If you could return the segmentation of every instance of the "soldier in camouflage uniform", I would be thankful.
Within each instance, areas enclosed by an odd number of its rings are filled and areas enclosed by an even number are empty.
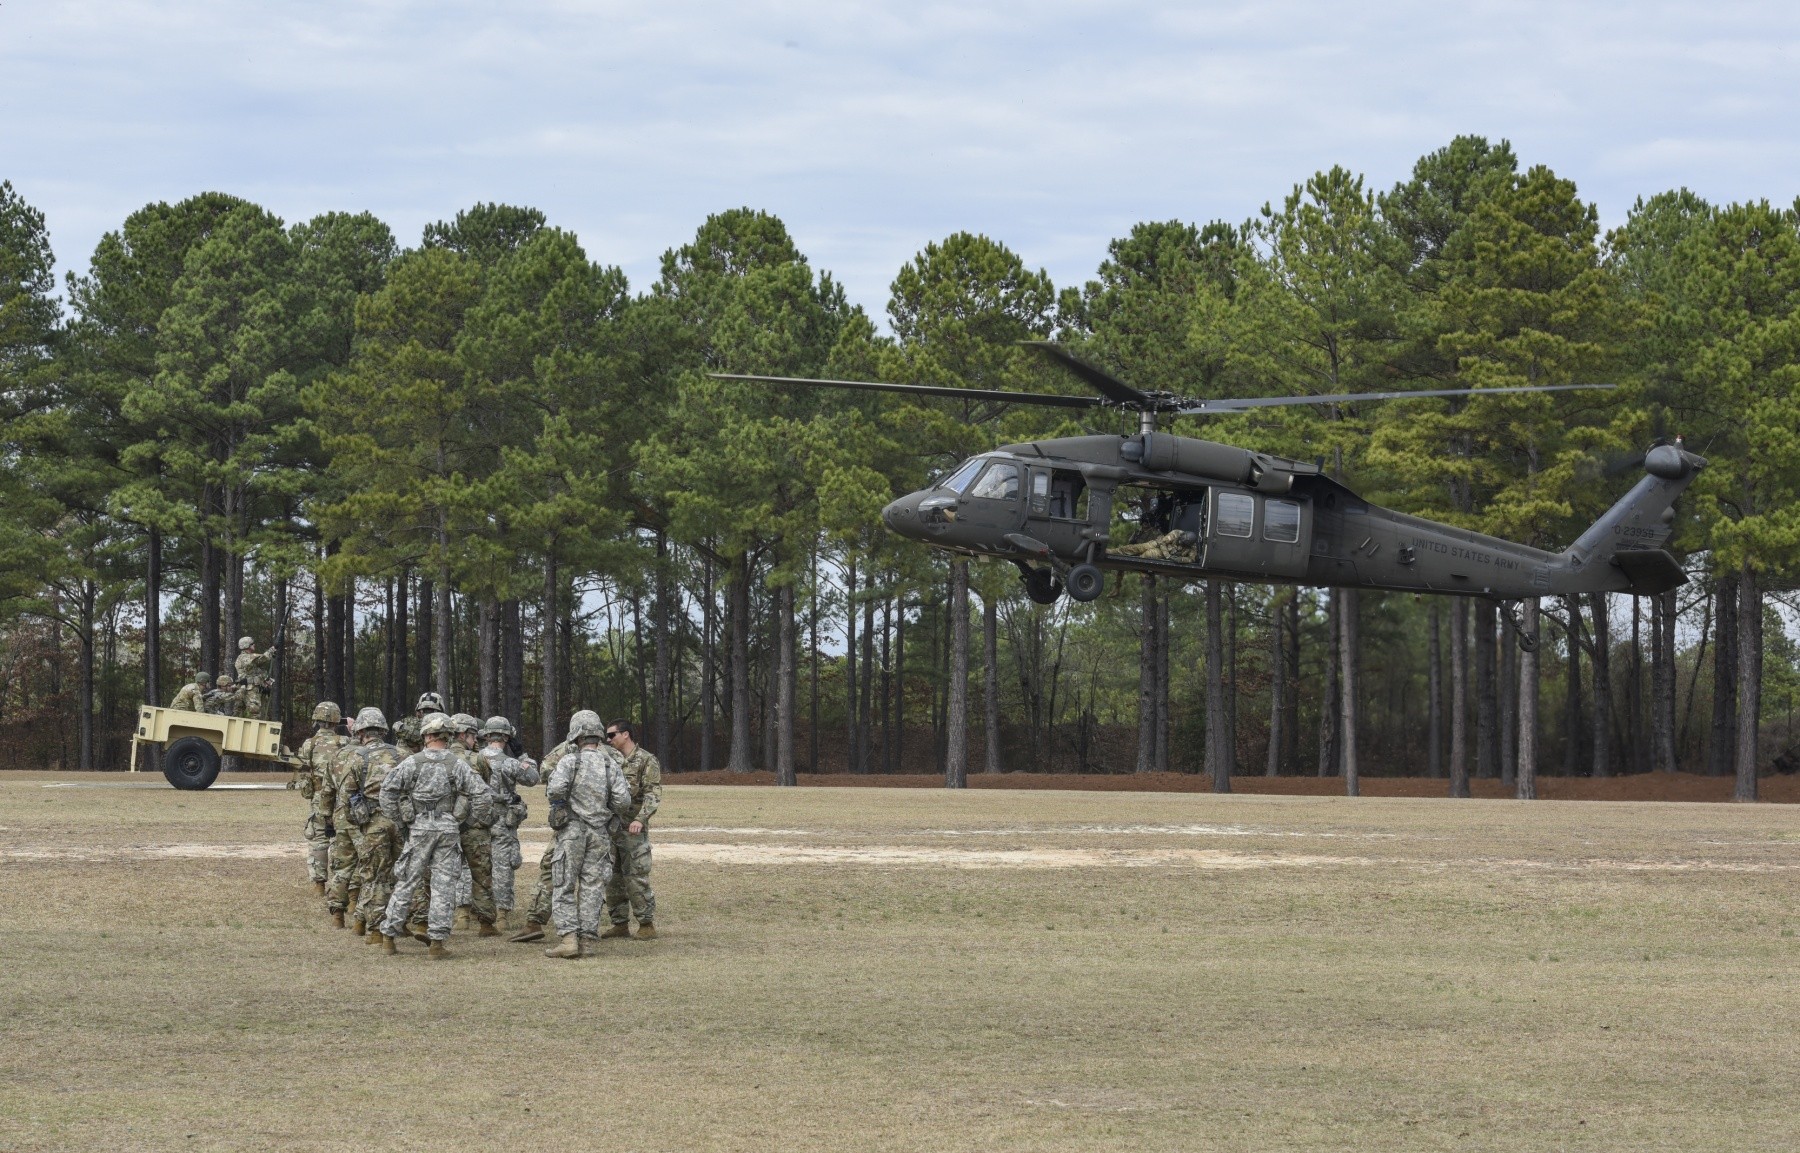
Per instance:
[[[523,863],[517,830],[529,812],[518,792],[519,785],[537,785],[542,780],[537,766],[529,757],[512,757],[507,750],[507,741],[515,735],[515,729],[505,717],[488,718],[479,733],[485,743],[479,753],[488,765],[487,781],[496,798],[497,817],[491,828],[492,844],[492,891],[496,907],[496,922],[503,928],[512,928],[511,912],[514,906],[514,873]]]
[[[470,822],[483,828],[492,822],[492,793],[478,775],[448,747],[454,726],[450,718],[439,714],[427,719],[421,730],[426,749],[405,759],[383,779],[380,795],[381,812],[391,821],[398,822],[404,814],[401,803],[407,802],[412,812],[408,839],[395,866],[396,881],[381,927],[385,952],[396,953],[395,939],[404,933],[414,891],[428,873],[434,884],[427,931],[432,959],[448,957],[444,944],[450,935],[454,913],[454,891],[462,864],[457,809],[465,805]]]
[[[635,914],[639,926],[638,939],[654,939],[656,903],[649,882],[651,855],[648,823],[660,805],[662,795],[661,768],[657,758],[636,744],[629,721],[617,721],[607,726],[605,738],[613,750],[624,758],[622,768],[633,804],[619,815],[621,821],[611,830],[612,872],[606,892],[610,925],[601,938],[630,937],[630,918]]]
[[[351,889],[358,892],[353,925],[371,944],[381,940],[376,928],[394,884],[393,869],[402,839],[398,823],[380,810],[377,799],[384,778],[402,759],[396,747],[386,741],[388,724],[378,708],[361,709],[350,728],[357,743],[342,750],[333,767],[331,795],[334,819],[341,840],[348,831],[349,853],[333,846],[334,874],[326,897],[335,922],[347,909]]]
[[[1172,561],[1182,563],[1196,563],[1198,535],[1188,530],[1172,530],[1147,541],[1108,548],[1108,555]]]
[[[254,651],[254,643],[252,637],[242,637],[239,641],[239,652],[234,664],[237,682],[245,694],[243,716],[263,719],[263,690],[273,685],[268,677],[274,649],[259,654]]]
[[[420,696],[413,715],[401,719],[394,728],[394,742],[404,755],[411,755],[423,749],[421,729],[426,717],[433,713],[445,713],[442,698],[435,692],[427,691]]]
[[[234,687],[234,683],[230,675],[220,674],[215,683],[215,688],[204,695],[204,711],[215,715],[241,716],[246,694],[242,688]]]
[[[453,896],[456,912],[456,928],[467,928],[471,913],[479,925],[478,937],[499,935],[494,925],[497,912],[491,886],[492,839],[490,828],[470,820],[464,808],[459,806],[460,847],[464,863]],[[455,736],[447,749],[487,783],[490,763],[476,753],[477,735],[482,722],[472,715],[458,713],[450,717]],[[413,923],[421,923],[430,905],[432,880],[428,878],[415,893],[412,911]]]
[[[308,846],[308,870],[317,894],[324,897],[330,873],[329,856],[335,833],[333,814],[328,802],[332,796],[328,784],[328,777],[337,756],[350,741],[336,730],[343,716],[336,702],[318,702],[313,711],[314,732],[301,746],[296,756],[297,768],[288,788],[297,788],[311,804],[311,811],[303,829]],[[342,928],[341,910],[333,920]]]
[[[182,687],[175,696],[169,707],[173,709],[197,712],[205,712],[205,696],[211,691],[212,677],[210,673],[202,671],[195,674],[194,681]]]
[[[584,955],[583,939],[597,937],[612,860],[611,827],[619,823],[619,814],[631,808],[631,796],[617,757],[601,746],[601,725],[584,722],[570,732],[580,749],[561,758],[552,773],[546,791],[554,815],[558,808],[566,809],[566,819],[560,823],[553,861],[554,892],[552,904],[559,944],[544,951],[548,957],[571,959]]]
[[[528,911],[524,928],[508,940],[514,943],[528,943],[541,940],[551,919],[551,896],[554,886],[552,875],[552,863],[555,852],[554,837],[541,856],[539,877]],[[586,709],[575,712],[570,718],[570,736],[549,751],[542,762],[545,776],[559,763],[562,757],[578,750],[573,735],[576,728],[585,724],[601,725],[598,714]]]

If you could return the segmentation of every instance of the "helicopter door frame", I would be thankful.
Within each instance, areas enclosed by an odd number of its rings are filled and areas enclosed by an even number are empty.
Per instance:
[[[1033,462],[1029,467],[1027,512],[1030,534],[1044,542],[1056,554],[1067,557],[1077,556],[1087,546],[1088,504],[1092,497],[1087,481],[1078,470]],[[1072,475],[1075,485],[1058,492],[1058,471]],[[1068,507],[1064,516],[1062,507],[1065,503]]]
[[[1022,519],[1021,507],[1023,491],[1027,482],[1027,467],[1019,461],[1002,457],[989,460],[961,495],[957,506],[956,535],[964,538],[960,543],[975,545],[991,543],[992,534],[1016,531]],[[1013,473],[1010,496],[983,495],[991,489],[990,479],[999,469],[1010,469]]]
[[[1208,492],[1205,543],[1202,567],[1266,578],[1300,578],[1307,572],[1312,523],[1310,502],[1286,496],[1267,496],[1242,489],[1215,485]]]

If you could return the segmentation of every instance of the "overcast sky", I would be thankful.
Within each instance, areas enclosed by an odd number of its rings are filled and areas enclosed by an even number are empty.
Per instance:
[[[1800,6],[1780,3],[1416,2],[1108,3],[681,3],[158,0],[0,0],[0,174],[47,215],[61,266],[82,268],[97,239],[139,205],[216,188],[258,201],[291,222],[330,209],[375,211],[410,245],[425,224],[482,199],[534,205],[581,238],[591,258],[622,266],[640,290],[654,277],[660,252],[687,239],[707,213],[745,204],[780,214],[816,267],[831,270],[879,317],[893,272],[926,242],[961,229],[989,233],[1066,285],[1091,276],[1108,240],[1144,219],[1242,220],[1315,170],[1339,162],[1384,188],[1405,176],[1415,158],[1463,132],[1510,139],[1521,157],[1573,178],[1609,224],[1622,220],[1635,197],[1684,184],[1717,201],[1762,197],[1788,204],[1800,193]]]

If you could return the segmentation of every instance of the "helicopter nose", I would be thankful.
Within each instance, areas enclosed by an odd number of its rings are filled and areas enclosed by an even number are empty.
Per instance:
[[[883,521],[890,530],[902,536],[916,538],[922,535],[918,506],[923,494],[915,492],[894,500],[883,509],[882,516]]]

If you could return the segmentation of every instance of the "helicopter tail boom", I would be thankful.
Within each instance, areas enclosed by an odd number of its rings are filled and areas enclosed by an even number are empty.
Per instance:
[[[1654,595],[1685,583],[1685,575],[1664,547],[1672,533],[1675,502],[1707,462],[1702,457],[1686,451],[1678,443],[1655,446],[1644,457],[1645,476],[1563,553],[1570,566],[1585,577],[1576,591],[1627,591],[1636,595]]]

